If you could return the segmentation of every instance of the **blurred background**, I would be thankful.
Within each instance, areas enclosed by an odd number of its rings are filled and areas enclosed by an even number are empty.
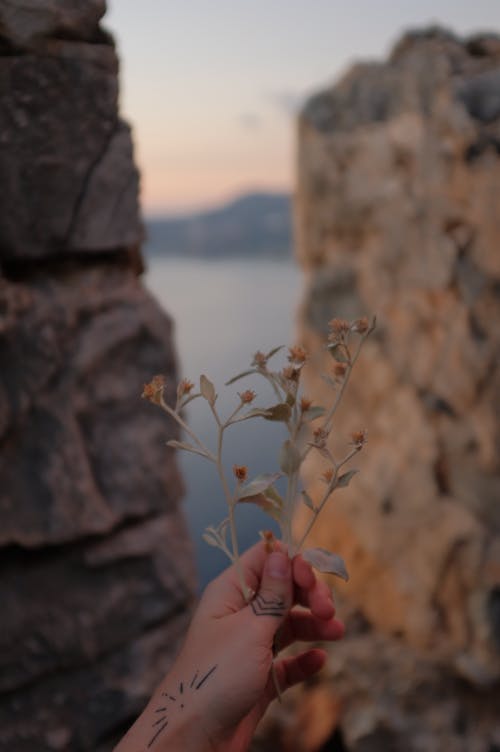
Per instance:
[[[377,314],[378,328],[364,350],[338,416],[331,448],[343,447],[353,429],[367,427],[370,440],[354,482],[335,497],[311,542],[340,552],[349,566],[351,581],[332,584],[348,637],[334,648],[322,677],[290,693],[283,705],[270,710],[254,742],[254,749],[294,752],[497,752],[500,748],[500,468],[499,464],[500,162],[500,6],[494,2],[331,2],[205,3],[201,0],[177,3],[89,0],[0,0],[0,442],[0,592],[4,613],[0,639],[0,750],[112,750],[175,655],[198,592],[226,563],[200,539],[204,528],[226,516],[216,476],[199,456],[176,456],[164,446],[176,428],[139,395],[153,374],[166,373],[170,400],[181,376],[196,381],[203,371],[215,382],[222,411],[231,410],[243,385],[268,398],[260,383],[251,379],[224,389],[225,380],[248,367],[254,352],[297,341],[319,352],[329,319]],[[274,471],[282,429],[254,422],[234,429],[225,463],[248,464],[251,474]],[[270,522],[260,511],[244,508],[238,518],[241,545],[247,547]],[[192,429],[211,443],[213,427],[201,404],[186,410]],[[308,372],[306,389],[316,403],[327,399],[320,371],[330,368],[327,360]],[[303,479],[313,498],[319,495],[321,466],[311,452]],[[297,529],[303,527],[308,511],[297,509]]]

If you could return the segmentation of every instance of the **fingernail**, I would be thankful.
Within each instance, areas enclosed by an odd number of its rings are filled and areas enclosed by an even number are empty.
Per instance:
[[[286,554],[276,551],[268,555],[265,566],[267,574],[271,577],[277,579],[284,579],[288,578],[290,570],[290,563],[287,555]]]

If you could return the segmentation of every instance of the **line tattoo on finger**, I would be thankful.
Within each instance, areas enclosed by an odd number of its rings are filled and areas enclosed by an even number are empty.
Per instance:
[[[265,597],[259,593],[250,603],[251,608],[256,616],[272,616],[281,618],[284,614],[286,609],[284,600],[277,596],[271,596]]]

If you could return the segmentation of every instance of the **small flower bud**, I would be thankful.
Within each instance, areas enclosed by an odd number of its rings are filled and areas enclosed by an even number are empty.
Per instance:
[[[343,378],[345,375],[347,369],[347,365],[344,363],[337,363],[333,366],[332,370],[335,377],[339,378]]]
[[[328,484],[331,482],[334,476],[334,470],[331,468],[329,468],[323,472],[322,476],[321,476],[324,481]]]
[[[260,368],[264,368],[265,367],[267,362],[267,358],[265,354],[260,351],[258,351],[254,354],[252,364]]]
[[[300,346],[294,346],[289,348],[289,354],[288,358],[289,362],[298,364],[302,364],[306,361],[307,353],[305,349]]]
[[[233,472],[238,482],[243,482],[247,479],[248,475],[248,468],[245,466],[233,465]]]
[[[242,392],[243,393],[238,393],[239,396],[242,404],[248,404],[252,402],[255,398],[256,397],[256,393],[252,390],[249,389]]]
[[[301,397],[300,407],[302,412],[304,412],[308,410],[312,405],[312,400],[307,397],[305,395]]]
[[[268,553],[272,553],[274,550],[275,538],[273,532],[270,530],[261,531],[261,536],[264,542],[266,551]]]
[[[362,429],[351,433],[352,445],[358,449],[360,449],[366,444],[367,440],[367,433],[366,429]]]
[[[155,404],[161,404],[162,394],[166,381],[164,376],[160,375],[157,375],[152,378],[151,382],[144,384],[143,390],[141,397],[150,401]]]
[[[179,399],[186,395],[190,393],[194,387],[194,383],[186,379],[182,379],[179,383],[177,389],[177,396]]]
[[[314,440],[313,445],[318,448],[323,449],[326,445],[326,441],[328,437],[328,432],[323,429],[324,428],[319,427],[319,428],[314,429],[313,434]]]
[[[344,319],[334,318],[328,324],[330,331],[329,338],[328,336],[329,341],[334,342],[342,341],[348,333],[350,329],[350,323]]]
[[[351,327],[352,331],[362,334],[366,333],[369,327],[369,322],[367,317],[363,317],[356,320],[352,323]]]

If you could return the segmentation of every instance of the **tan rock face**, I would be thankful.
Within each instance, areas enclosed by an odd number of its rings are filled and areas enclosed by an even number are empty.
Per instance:
[[[500,453],[499,346],[500,296],[500,40],[488,36],[462,41],[437,30],[405,36],[385,64],[356,66],[336,87],[311,99],[300,117],[296,215],[299,259],[310,283],[302,307],[302,333],[305,347],[319,348],[328,318],[378,314],[378,328],[362,355],[336,421],[332,447],[340,447],[353,429],[368,427],[369,442],[358,462],[361,471],[348,488],[339,491],[310,539],[343,555],[352,575],[350,583],[336,587],[346,608],[363,615],[367,631],[357,643],[375,646],[382,635],[392,655],[392,641],[426,664],[434,694],[442,667],[453,679],[440,700],[442,714],[469,713],[480,695],[490,698],[500,677],[499,618]],[[341,724],[349,750],[483,749],[482,744],[498,744],[500,729],[491,716],[461,748],[446,721],[434,727],[430,721],[424,736],[403,719],[404,737],[395,732],[401,704],[395,689],[385,688],[396,709],[394,719],[380,714],[375,666],[367,659],[362,712],[355,709],[360,696],[348,663],[338,693],[349,700]],[[393,664],[390,672],[408,683],[406,698],[419,695],[418,678],[407,675],[405,664]],[[310,453],[306,479],[319,492],[320,461]],[[325,386],[317,373],[309,376],[308,392],[321,404]],[[470,696],[455,695],[457,676],[470,686]],[[430,699],[420,698],[425,718],[431,714]],[[362,745],[360,739],[371,734],[374,742]]]
[[[175,655],[188,623],[195,588],[190,544],[179,502],[184,487],[173,455],[164,447],[172,427],[152,405],[139,399],[144,384],[156,373],[165,373],[174,399],[176,364],[171,322],[147,293],[136,273],[141,265],[138,244],[142,234],[137,197],[138,173],[133,158],[129,128],[117,116],[117,60],[112,40],[97,24],[106,7],[104,1],[0,0],[0,175],[3,195],[0,205],[0,605],[0,749],[39,752],[62,750],[109,752],[143,706]]]

